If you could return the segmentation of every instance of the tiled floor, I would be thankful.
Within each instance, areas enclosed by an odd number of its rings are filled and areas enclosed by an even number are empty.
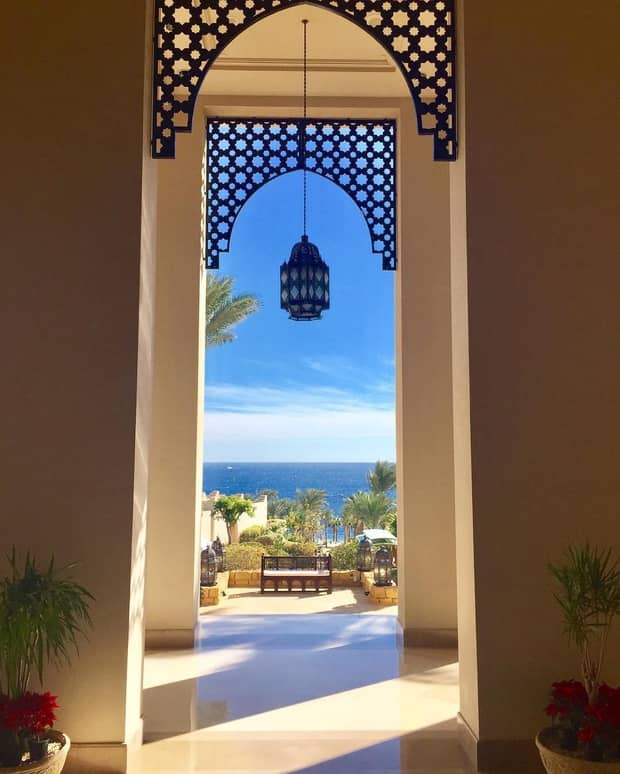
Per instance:
[[[414,772],[418,774],[464,774],[464,760],[455,739],[458,670],[454,651],[399,650],[395,612],[378,612],[344,589],[339,599],[335,593],[330,600],[310,594],[296,605],[347,610],[338,614],[315,612],[299,615],[289,611],[296,595],[254,597],[251,591],[231,598],[227,605],[202,617],[199,646],[194,651],[150,653],[145,662],[144,714],[146,740],[132,768],[135,774],[161,774],[175,772],[249,773],[378,774],[382,772]]]

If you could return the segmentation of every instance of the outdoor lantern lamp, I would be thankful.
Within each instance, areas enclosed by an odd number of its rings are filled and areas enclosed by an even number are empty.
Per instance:
[[[303,173],[303,234],[300,241],[293,246],[288,262],[282,264],[280,270],[280,292],[281,308],[289,312],[289,320],[312,320],[321,319],[321,312],[329,308],[329,267],[322,259],[317,246],[310,242],[307,235],[307,179],[306,156],[307,94],[307,28],[308,20],[302,20],[303,28],[303,76],[304,80],[303,93],[303,119],[301,127],[300,151]]]
[[[359,571],[364,572],[373,571],[372,543],[365,534],[358,544],[357,555],[357,567]]]
[[[200,586],[215,586],[217,583],[217,558],[213,547],[210,546],[201,552],[201,575]]]
[[[376,552],[374,560],[374,584],[377,586],[388,586],[392,585],[391,575],[392,565],[392,559],[390,551],[383,547]]]
[[[224,547],[219,537],[218,537],[213,541],[212,546],[216,557],[217,565],[217,569],[218,573],[223,573],[226,569],[226,552]]]

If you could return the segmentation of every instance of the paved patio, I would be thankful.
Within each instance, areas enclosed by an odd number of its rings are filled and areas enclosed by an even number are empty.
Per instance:
[[[252,614],[265,615],[295,615],[320,614],[379,615],[396,617],[397,613],[397,606],[382,607],[370,602],[361,588],[334,588],[332,594],[311,592],[266,591],[263,595],[258,588],[230,588],[218,607],[201,607],[201,616],[242,615]]]

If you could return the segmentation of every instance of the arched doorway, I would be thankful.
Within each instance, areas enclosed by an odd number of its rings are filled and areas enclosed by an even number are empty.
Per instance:
[[[311,25],[327,24],[341,39],[339,53],[347,53],[342,41],[357,46],[357,56],[334,63],[327,50],[319,53],[341,69],[315,85],[320,96],[311,95],[312,116],[395,119],[401,144],[398,150],[400,224],[397,247],[402,258],[397,275],[397,404],[400,535],[407,561],[399,580],[403,589],[399,618],[409,642],[456,641],[456,613],[452,437],[448,167],[432,162],[429,141],[418,136],[407,85],[370,39],[350,23],[321,9],[312,8]],[[178,136],[176,160],[161,163],[158,287],[156,335],[160,346],[154,369],[162,369],[163,379],[155,379],[151,519],[163,529],[149,546],[146,603],[147,630],[151,643],[160,643],[165,632],[172,632],[166,642],[193,643],[197,585],[186,561],[175,574],[178,588],[152,587],[158,563],[165,562],[171,541],[185,544],[184,555],[197,555],[198,544],[194,515],[198,507],[202,420],[202,280],[200,235],[204,208],[203,188],[204,133],[199,127],[213,117],[289,117],[299,110],[299,76],[294,67],[264,70],[275,39],[285,55],[291,48],[298,54],[298,43],[279,26],[292,23],[297,31],[302,14],[301,6],[276,13],[239,36],[228,49],[221,68],[213,67],[197,100],[193,132]],[[184,514],[183,523],[166,528],[171,511]],[[181,615],[177,601],[185,574],[185,612]],[[165,448],[175,448],[174,465],[166,464]],[[244,93],[258,84],[268,94],[256,95]],[[376,79],[391,78],[391,93]],[[188,374],[181,385],[180,374]],[[368,72],[374,65],[377,75]]]

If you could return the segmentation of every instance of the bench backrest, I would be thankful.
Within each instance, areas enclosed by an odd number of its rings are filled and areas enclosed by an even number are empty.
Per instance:
[[[262,556],[262,570],[278,570],[283,571],[287,570],[294,571],[308,571],[325,570],[332,571],[332,558],[329,554],[325,556]]]

